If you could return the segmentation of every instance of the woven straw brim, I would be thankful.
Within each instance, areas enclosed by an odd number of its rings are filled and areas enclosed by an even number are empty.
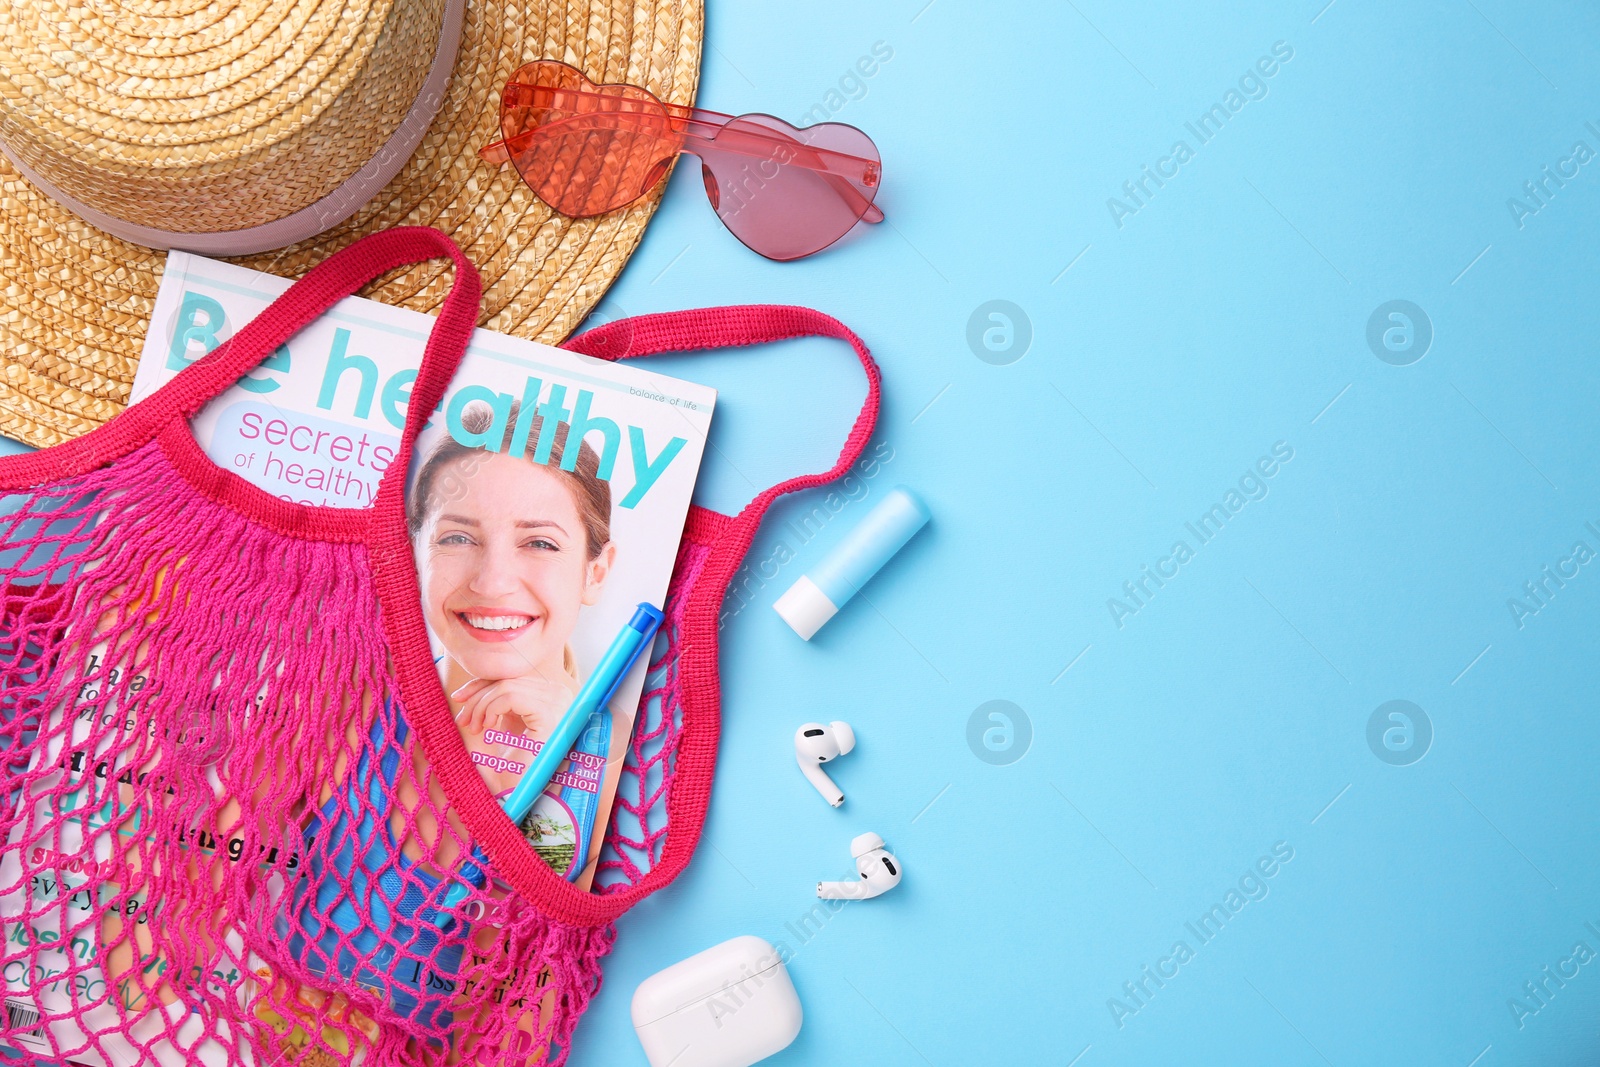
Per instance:
[[[512,168],[480,163],[475,151],[498,137],[498,100],[510,72],[531,59],[556,58],[585,70],[595,81],[640,84],[673,103],[692,103],[697,80],[703,27],[702,0],[634,0],[610,4],[467,0],[460,50],[445,100],[413,158],[371,202],[343,225],[288,249],[237,260],[244,266],[296,278],[333,251],[370,232],[396,225],[430,225],[450,234],[478,266],[485,286],[482,326],[553,344],[571,334],[619,274],[659,200],[661,188],[625,210],[583,221],[557,215],[534,197]],[[116,415],[126,405],[166,255],[108,236],[51,201],[0,158],[0,434],[41,448],[78,436]],[[422,311],[436,311],[450,285],[448,265],[440,261],[394,273],[364,292],[377,300]]]

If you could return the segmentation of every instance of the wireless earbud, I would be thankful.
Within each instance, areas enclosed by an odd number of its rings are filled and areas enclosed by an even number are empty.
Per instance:
[[[886,850],[884,840],[875,833],[867,832],[852,839],[851,850],[861,880],[852,882],[818,882],[817,897],[824,899],[859,900],[878,896],[898,885],[902,877],[899,861]]]
[[[830,724],[807,723],[798,728],[795,737],[796,758],[802,772],[831,806],[838,807],[844,802],[844,796],[820,765],[852,750],[855,745],[855,736],[849,724],[841,721],[835,721]]]

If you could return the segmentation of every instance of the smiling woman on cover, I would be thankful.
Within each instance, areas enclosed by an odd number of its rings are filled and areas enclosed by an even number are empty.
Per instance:
[[[508,453],[518,412],[511,411],[499,453],[466,446],[447,436],[428,456],[419,471],[408,504],[408,520],[418,568],[426,624],[443,655],[441,678],[469,751],[526,763],[529,752],[486,742],[485,731],[496,730],[538,738],[547,737],[580,688],[581,672],[568,643],[584,606],[597,603],[616,556],[610,536],[610,483],[597,477],[598,455],[581,441],[573,471],[561,470],[570,427],[558,423],[547,464],[535,462],[531,453],[542,435],[542,416],[532,415],[524,454]],[[479,763],[493,793],[514,787],[518,773]],[[490,427],[491,412],[478,407],[463,414],[463,430],[480,435]]]

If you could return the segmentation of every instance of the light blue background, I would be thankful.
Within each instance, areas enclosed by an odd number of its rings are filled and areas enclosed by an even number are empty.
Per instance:
[[[804,546],[788,527],[822,495],[778,507],[750,558],[768,559],[781,538],[799,553],[726,624],[722,660],[725,718],[717,787],[702,847],[686,875],[621,921],[604,988],[577,1031],[575,1067],[644,1063],[627,1014],[635,985],[677,959],[744,932],[788,943],[807,1023],[777,1064],[1389,1064],[1445,1067],[1592,1064],[1600,1050],[1600,960],[1586,965],[1520,1026],[1507,1002],[1582,941],[1600,952],[1600,873],[1593,680],[1600,625],[1600,564],[1589,564],[1520,628],[1506,603],[1600,524],[1594,239],[1600,232],[1600,162],[1590,163],[1519,229],[1506,202],[1600,124],[1599,17],[1584,5],[1481,0],[1206,4],[815,1],[710,5],[700,104],[800,119],[880,40],[895,53],[833,117],[867,129],[883,150],[887,222],[801,264],[771,264],[746,251],[712,217],[692,162],[682,168],[602,316],[741,302],[804,303],[838,316],[869,341],[886,375],[879,440],[893,450],[868,498],[901,481],[925,496],[935,523],[808,646],[768,606],[868,505],[855,502]],[[826,466],[863,392],[848,350],[820,340],[658,364],[723,390],[699,499],[727,511],[786,474]],[[1279,440],[1295,457],[1121,629],[1105,606],[1213,505]],[[849,838],[867,828],[884,834],[908,871],[902,887],[795,936],[818,879],[847,876]],[[790,735],[803,720],[853,722],[860,748],[831,767],[850,801],[830,811],[794,767]],[[1391,367],[1366,346],[1368,315],[1396,297],[1425,308],[1436,336],[1420,363]],[[1421,762],[1391,767],[1367,747],[1368,716],[1393,698],[1422,706],[1436,734]],[[1032,347],[1011,366],[980,362],[966,342],[968,316],[993,298],[1015,302],[1032,322]],[[991,767],[967,747],[968,716],[992,699],[1015,701],[1032,723],[1031,746],[1016,764]],[[1207,145],[1184,130],[1280,40],[1295,54]],[[1207,945],[1187,929],[1279,841],[1295,854]],[[1105,203],[1181,137],[1196,155],[1119,229]],[[1181,939],[1195,956],[1119,1025],[1107,1003]]]
[[[895,54],[834,117],[870,132],[885,157],[884,224],[800,264],[771,264],[747,252],[715,222],[689,159],[603,312],[608,316],[741,301],[807,304],[840,317],[870,343],[886,375],[880,439],[893,449],[870,498],[901,481],[925,495],[935,523],[808,646],[768,606],[867,506],[854,503],[803,548],[790,527],[822,494],[778,508],[751,556],[768,559],[780,538],[799,553],[724,629],[724,744],[708,830],[690,871],[621,922],[604,989],[578,1030],[575,1065],[644,1063],[627,1016],[633,988],[656,969],[738,933],[786,941],[808,1018],[800,1039],[773,1064],[1395,1064],[1443,1067],[1588,1064],[1600,1057],[1600,959],[1518,1024],[1507,1002],[1600,926],[1595,675],[1600,565],[1590,564],[1519,630],[1506,602],[1600,523],[1594,242],[1600,231],[1600,160],[1590,163],[1519,230],[1506,202],[1600,123],[1596,13],[1584,5],[1455,0],[1438,3],[998,3],[711,3],[700,104],[723,111],[766,110],[798,122],[878,40]],[[773,480],[826,464],[860,402],[859,375],[843,345],[817,341],[666,364],[723,390],[700,501],[730,511]],[[1121,630],[1105,607],[1230,487],[1279,440],[1295,458]],[[847,875],[849,837],[868,828],[885,835],[908,872],[892,895],[846,908],[803,945],[794,934],[818,878]],[[789,736],[801,721],[851,720],[861,746],[831,767],[850,800],[832,812],[795,770]],[[1369,314],[1396,297],[1422,306],[1436,333],[1425,359],[1403,368],[1379,361],[1364,340]],[[965,741],[968,715],[992,698],[1016,702],[1032,721],[1032,749],[1010,767],[981,763]],[[1028,354],[1008,367],[980,362],[965,341],[969,314],[993,298],[1023,307],[1035,334]],[[1367,718],[1392,698],[1422,706],[1436,735],[1420,763],[1388,766],[1367,747]],[[1280,840],[1295,855],[1208,945],[1185,930]],[[1295,54],[1207,145],[1184,130],[1280,40]],[[1119,229],[1105,203],[1181,137],[1196,154]],[[1196,955],[1119,1028],[1106,1002],[1183,939]]]

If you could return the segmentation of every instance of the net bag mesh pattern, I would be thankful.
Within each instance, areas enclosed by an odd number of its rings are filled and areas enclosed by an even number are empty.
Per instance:
[[[703,825],[717,743],[716,624],[723,594],[772,498],[838,476],[857,459],[876,418],[877,372],[861,343],[831,319],[800,309],[725,309],[624,320],[570,342],[573,349],[607,359],[821,333],[849,338],[868,373],[868,400],[835,469],[773,486],[733,518],[692,508],[593,893],[580,892],[546,869],[493,802],[461,745],[425,644],[404,525],[400,477],[386,477],[371,512],[352,514],[282,504],[209,464],[185,420],[306,321],[374,276],[404,263],[447,253],[457,259],[458,283],[427,346],[412,411],[434,408],[470,334],[478,294],[470,264],[435,230],[393,230],[339,252],[222,347],[113,423],[74,443],[0,463],[0,964],[8,989],[0,1039],[39,1064],[96,1056],[111,1064],[195,1062],[310,1065],[565,1062],[577,1020],[598,989],[619,914],[682,870]],[[443,900],[474,844],[485,850],[497,879],[442,915]],[[419,419],[410,421],[394,466],[403,473]]]
[[[0,967],[69,994],[70,1010],[39,1019],[54,1057],[96,1052],[115,1062],[132,1053],[152,1063],[210,1042],[252,1062],[343,1062],[367,1044],[374,1064],[434,1062],[446,1040],[469,1055],[473,1042],[528,1055],[553,1041],[562,1048],[597,983],[610,931],[555,923],[517,896],[465,905],[484,919],[441,933],[434,921],[441,884],[471,848],[410,728],[382,635],[379,605],[364,546],[282,538],[202,496],[179,475],[157,442],[123,459],[37,495],[9,498],[0,529],[0,566],[7,584],[7,643],[0,669],[8,774],[0,830],[0,902],[8,934]],[[542,1024],[512,1037],[525,1007],[548,1001]],[[84,1030],[82,1044],[62,1044],[60,1033]]]

